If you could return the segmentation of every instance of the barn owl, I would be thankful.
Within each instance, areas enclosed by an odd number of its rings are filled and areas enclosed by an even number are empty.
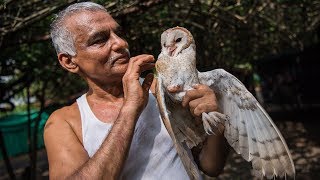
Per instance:
[[[161,35],[161,42],[162,50],[158,57],[156,64],[157,77],[156,94],[162,119],[173,141],[179,155],[188,173],[190,179],[200,179],[201,176],[198,170],[198,166],[193,160],[188,150],[202,143],[205,139],[207,135],[218,133],[223,131],[224,136],[231,147],[246,160],[252,163],[254,176],[271,178],[289,176],[295,176],[295,170],[291,155],[284,139],[271,118],[255,98],[237,78],[223,69],[217,69],[206,72],[199,72],[196,68],[196,46],[192,35],[187,29],[180,27],[175,27],[164,31]],[[181,104],[182,99],[186,92],[192,88],[192,86],[199,83],[209,86],[216,94],[219,108],[219,112],[206,112],[202,113],[202,123],[197,123],[187,108],[183,108]],[[170,93],[173,89],[176,93]]]

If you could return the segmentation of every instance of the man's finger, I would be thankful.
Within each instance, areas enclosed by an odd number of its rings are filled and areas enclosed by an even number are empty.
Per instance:
[[[189,102],[195,99],[197,99],[203,97],[203,94],[198,92],[198,90],[189,90],[189,92],[188,90],[183,98],[182,102],[182,106],[185,107],[189,104]]]
[[[188,103],[190,111],[194,116],[194,111],[196,107],[200,104],[202,103],[200,102],[204,101],[200,98],[198,99],[196,99],[192,100]]]
[[[211,109],[210,106],[209,106],[206,104],[198,104],[200,105],[196,106],[193,112],[193,113],[196,117],[200,117],[201,116],[203,112],[210,112]]]
[[[140,56],[136,56],[132,63],[132,67],[131,68],[132,72],[139,73],[143,72],[144,71],[149,70],[153,68],[154,68],[154,57],[151,55],[138,55]]]
[[[145,91],[146,92],[148,92],[152,84],[153,80],[154,77],[152,73],[149,73],[145,78],[143,82],[142,87]]]
[[[208,88],[209,88],[209,87],[203,84],[195,84],[191,86],[193,87],[193,88],[197,90],[202,90]]]
[[[155,64],[153,63],[145,63],[141,65],[140,66],[140,73],[141,73],[148,70],[152,70],[155,66]]]

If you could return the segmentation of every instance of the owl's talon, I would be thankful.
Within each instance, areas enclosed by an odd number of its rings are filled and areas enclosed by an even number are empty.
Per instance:
[[[205,132],[209,135],[211,135],[215,133],[213,132],[211,127],[209,123],[206,119],[203,119],[203,124]]]
[[[207,134],[212,135],[210,134],[215,134],[216,131],[220,132],[219,133],[219,134],[223,134],[224,128],[224,122],[227,121],[228,117],[225,115],[221,113],[217,112],[210,112],[208,113],[202,113],[202,117],[203,123],[204,128]],[[212,131],[212,127],[213,128],[217,130],[215,131]],[[212,133],[209,132],[211,131]]]
[[[173,93],[181,92],[183,90],[181,85],[171,85],[167,87],[168,92]]]

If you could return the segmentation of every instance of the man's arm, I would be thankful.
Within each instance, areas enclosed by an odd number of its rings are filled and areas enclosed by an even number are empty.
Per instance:
[[[49,164],[49,175],[50,179],[64,179],[77,169],[89,159],[87,152],[86,152],[76,134],[73,127],[67,120],[73,118],[77,118],[73,115],[74,113],[74,105],[72,105],[58,110],[52,113],[48,120],[44,129],[44,140],[48,158]]]
[[[212,135],[207,137],[204,143],[201,151],[198,157],[195,158],[199,160],[199,165],[201,170],[206,174],[210,176],[217,176],[221,173],[223,169],[229,152],[229,148],[228,144],[222,133],[222,134],[216,133],[216,135]],[[196,119],[201,119],[201,114],[204,112],[208,112],[217,111],[218,109],[216,97],[212,89],[205,85],[199,85],[194,85],[194,90],[187,91],[183,99],[182,106],[189,107],[190,111]]]
[[[223,134],[216,133],[216,135],[212,135],[208,136],[205,142],[198,158],[199,158],[200,166],[201,170],[206,174],[212,177],[216,177],[217,176],[222,172],[225,165],[226,160],[229,153],[229,147],[227,142],[223,135]]]
[[[118,179],[128,153],[133,135],[136,122],[148,101],[148,91],[152,82],[153,76],[147,76],[143,84],[140,86],[139,76],[142,71],[153,68],[153,64],[154,58],[149,55],[141,55],[131,59],[129,63],[127,71],[123,78],[124,96],[124,104],[120,111],[120,112],[108,135],[98,150],[92,158],[89,158],[81,142],[77,137],[72,127],[65,118],[65,114],[69,111],[66,109],[60,110],[51,115],[46,126],[44,134],[45,143],[49,160],[50,176],[51,179],[109,179]]]

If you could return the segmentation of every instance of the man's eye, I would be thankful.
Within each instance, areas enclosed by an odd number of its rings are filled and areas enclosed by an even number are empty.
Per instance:
[[[104,42],[104,39],[99,39],[95,41],[94,44],[98,44]]]
[[[92,44],[99,44],[103,43],[107,41],[107,38],[98,38],[94,40]]]

